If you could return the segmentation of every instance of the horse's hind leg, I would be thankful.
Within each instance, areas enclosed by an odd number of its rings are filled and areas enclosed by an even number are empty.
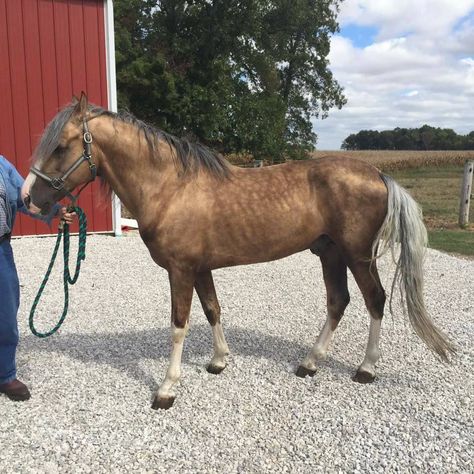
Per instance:
[[[325,359],[333,335],[341,319],[350,299],[347,284],[347,266],[342,256],[334,243],[330,242],[325,247],[320,255],[327,294],[327,318],[314,346],[310,352],[301,363],[297,370],[296,375],[302,377],[314,375],[317,369],[317,361]]]
[[[360,262],[350,265],[352,272],[365,300],[365,303],[370,315],[370,325],[368,342],[364,359],[353,378],[354,381],[361,383],[369,383],[374,381],[375,377],[375,366],[380,356],[379,343],[380,330],[386,297],[385,292],[381,284],[375,262],[371,266],[370,262]]]
[[[195,283],[195,288],[201,302],[205,314],[212,328],[214,349],[214,354],[207,368],[208,372],[215,374],[220,373],[226,366],[225,356],[230,352],[225,338],[220,320],[221,309],[217,297],[211,271],[198,273]]]

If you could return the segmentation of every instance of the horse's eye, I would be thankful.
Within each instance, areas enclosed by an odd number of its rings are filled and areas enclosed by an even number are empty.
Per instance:
[[[61,157],[65,151],[66,149],[67,148],[60,145],[58,145],[55,150],[55,154],[59,157]]]

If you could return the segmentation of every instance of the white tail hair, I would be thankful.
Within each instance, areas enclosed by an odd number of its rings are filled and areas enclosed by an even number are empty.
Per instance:
[[[384,182],[388,191],[388,200],[387,213],[384,221],[378,232],[372,247],[372,257],[373,261],[390,250],[396,267],[390,298],[390,310],[392,314],[392,298],[395,284],[399,285],[401,294],[402,306],[406,309],[410,323],[418,336],[425,342],[427,346],[445,361],[449,361],[448,354],[456,352],[454,347],[440,330],[436,328],[426,310],[423,297],[423,264],[427,242],[427,232],[422,219],[422,212],[420,207],[405,189],[398,185],[391,177],[381,174],[381,178]],[[396,242],[400,244],[400,253],[397,259],[395,246]]]

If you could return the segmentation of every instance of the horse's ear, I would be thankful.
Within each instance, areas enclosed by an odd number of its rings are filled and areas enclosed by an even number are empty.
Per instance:
[[[71,101],[72,105],[77,105],[79,101],[79,100],[76,95],[73,95]]]
[[[88,110],[88,100],[86,95],[84,91],[82,91],[81,94],[81,96],[79,100],[79,111],[82,116],[84,116]]]

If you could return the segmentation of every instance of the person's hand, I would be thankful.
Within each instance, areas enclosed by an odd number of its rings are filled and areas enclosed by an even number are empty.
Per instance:
[[[62,207],[59,211],[59,216],[65,223],[70,225],[72,224],[75,217],[76,217],[76,213],[75,212],[69,213],[71,212],[68,212],[66,207]]]

